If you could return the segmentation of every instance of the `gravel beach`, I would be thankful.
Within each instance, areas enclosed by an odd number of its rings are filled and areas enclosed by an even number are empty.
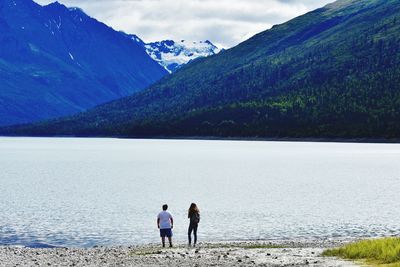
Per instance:
[[[96,247],[87,249],[67,248],[36,249],[17,247],[0,247],[0,266],[162,266],[280,266],[356,266],[354,263],[334,258],[328,258],[320,256],[324,249],[341,245],[341,242],[276,242],[272,243],[266,242],[227,242],[223,243],[206,243],[200,244],[195,248],[179,245],[173,248],[167,248],[163,249],[156,245],[121,247]]]

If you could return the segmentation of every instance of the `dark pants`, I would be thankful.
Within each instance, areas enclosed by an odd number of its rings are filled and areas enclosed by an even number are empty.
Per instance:
[[[190,224],[188,230],[188,236],[189,244],[190,246],[192,240],[191,238],[191,234],[193,230],[194,238],[194,246],[197,242],[197,234],[198,224]]]

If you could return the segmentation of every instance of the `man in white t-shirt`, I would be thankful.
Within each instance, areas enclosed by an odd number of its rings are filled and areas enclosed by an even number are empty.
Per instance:
[[[168,237],[169,242],[169,246],[172,247],[172,237],[173,219],[172,215],[167,211],[168,207],[168,205],[166,204],[162,206],[163,211],[162,211],[158,214],[157,221],[157,225],[160,230],[160,235],[162,242],[162,246],[165,247],[165,237]]]

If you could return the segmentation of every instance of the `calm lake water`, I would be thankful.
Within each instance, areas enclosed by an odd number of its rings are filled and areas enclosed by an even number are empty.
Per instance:
[[[400,145],[392,144],[302,143],[280,142],[141,140],[95,139],[0,138],[0,244],[37,246],[46,245],[84,247],[98,245],[125,245],[159,242],[156,216],[164,203],[168,203],[175,220],[174,238],[180,242],[186,242],[187,223],[186,212],[191,202],[196,202],[201,210],[202,221],[199,227],[199,241],[263,239],[269,240],[280,239],[349,238],[400,234]]]

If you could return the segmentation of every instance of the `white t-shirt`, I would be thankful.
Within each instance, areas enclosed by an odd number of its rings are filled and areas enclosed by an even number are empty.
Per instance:
[[[160,229],[167,229],[171,228],[171,223],[172,215],[167,211],[163,211],[158,214],[158,219],[160,219]]]

